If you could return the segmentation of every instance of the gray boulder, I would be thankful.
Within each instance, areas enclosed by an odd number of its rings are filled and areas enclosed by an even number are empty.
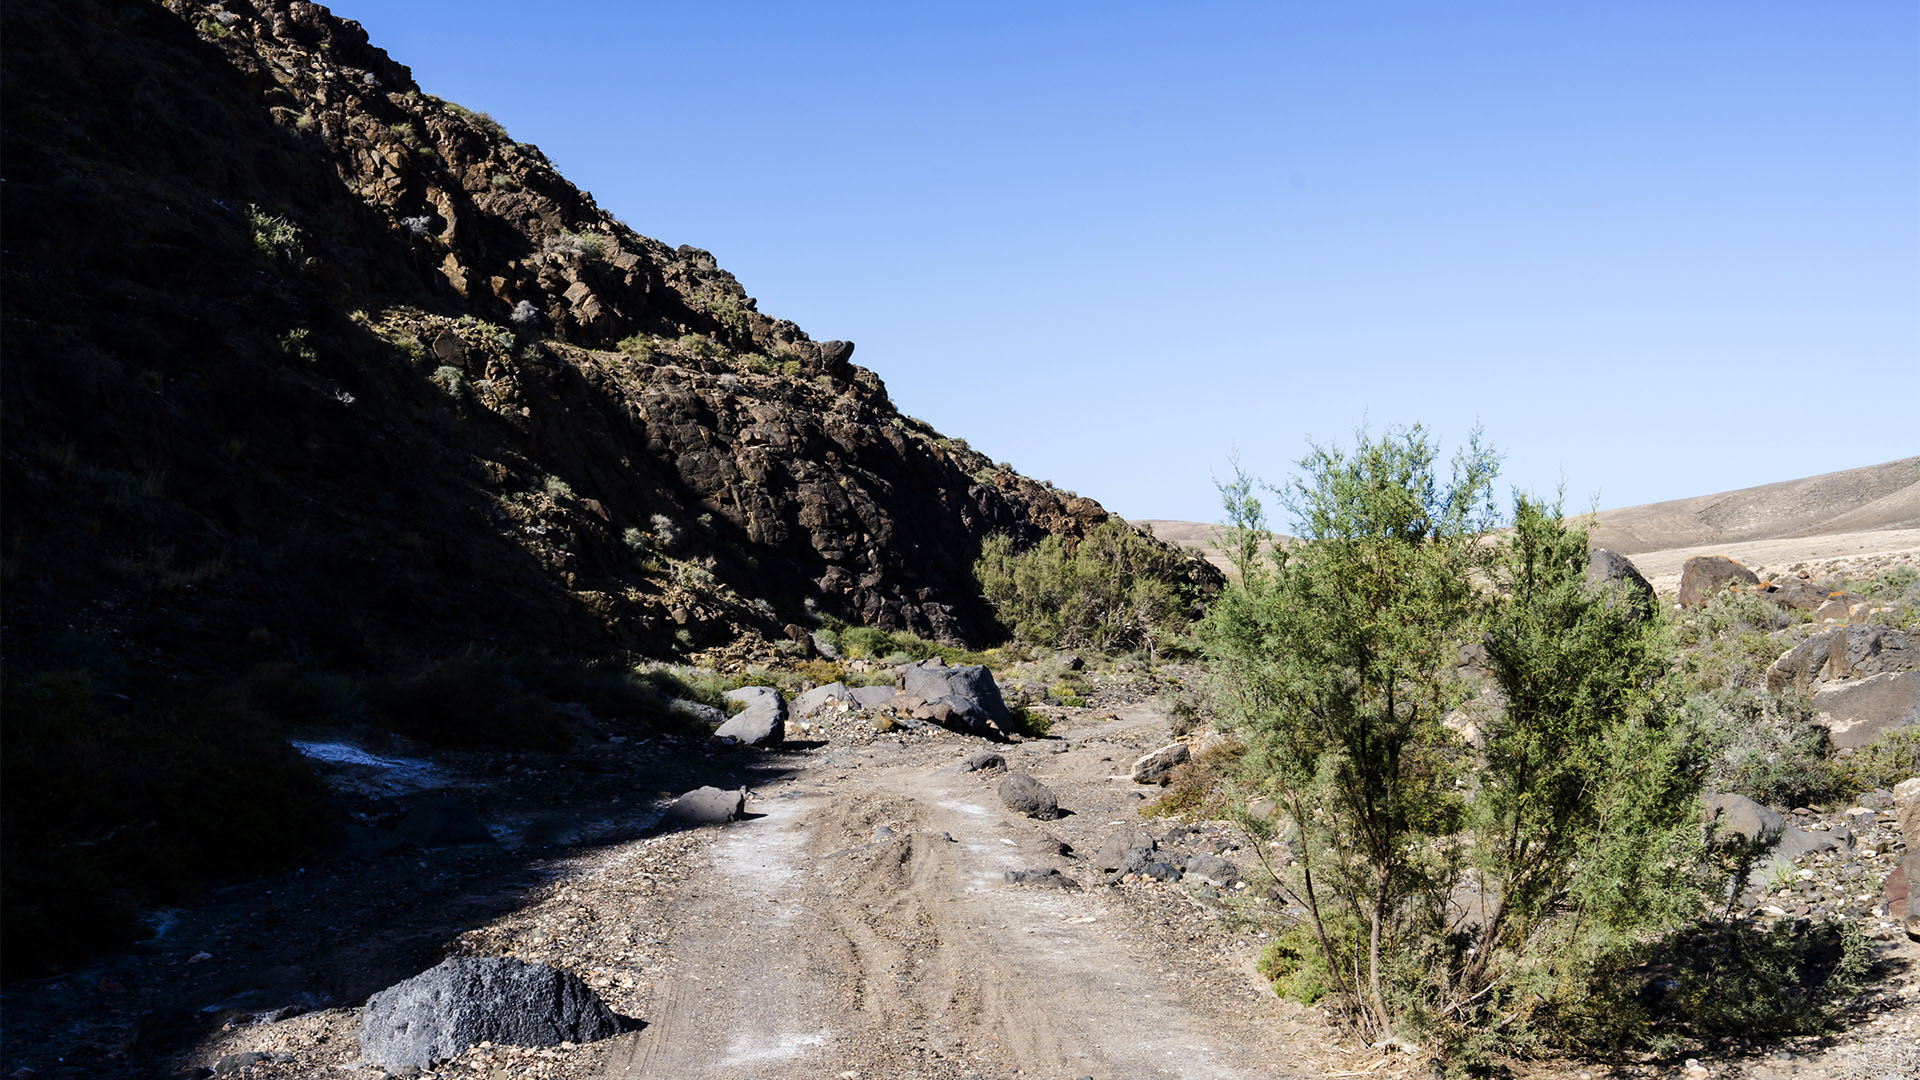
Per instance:
[[[903,671],[903,694],[931,703],[946,704],[951,711],[950,718],[942,724],[968,733],[992,737],[1004,737],[1012,729],[1012,719],[991,673],[982,664],[948,668],[935,659],[907,666]]]
[[[575,975],[558,969],[509,958],[451,958],[421,974],[374,994],[367,1002],[359,1041],[366,1061],[385,1067],[424,1066],[455,1055],[482,1041],[515,1046],[554,1046],[563,1042],[586,1043],[620,1033],[622,1021]]]
[[[1767,689],[1774,693],[1796,692],[1804,695],[1811,692],[1813,683],[1820,678],[1825,667],[1834,641],[1846,633],[1842,628],[1815,633],[1780,656],[1769,668],[1766,674]]]
[[[1717,821],[1722,833],[1738,836],[1749,841],[1768,836],[1779,837],[1788,826],[1783,815],[1749,798],[1736,794],[1716,794],[1705,798],[1706,813],[1709,821]]]
[[[1816,621],[1832,620],[1842,623],[1848,622],[1856,599],[1844,593],[1840,593],[1824,600],[1813,611],[1813,616]]]
[[[1188,746],[1183,743],[1175,743],[1159,749],[1136,760],[1132,767],[1132,778],[1136,783],[1165,785],[1174,767],[1189,760],[1190,754]]]
[[[732,738],[747,746],[777,745],[783,742],[787,707],[778,690],[770,686],[740,687],[726,693],[729,702],[743,703],[745,707],[720,726],[715,733],[716,738]]]
[[[853,700],[851,691],[844,683],[834,682],[803,692],[794,698],[791,708],[794,714],[803,717],[811,717],[825,711],[831,707],[851,704]]]
[[[1655,593],[1651,586],[1628,558],[1604,547],[1591,551],[1586,577],[1589,582],[1600,588],[1618,592],[1629,606],[1643,618],[1650,617],[1655,605]]]
[[[997,752],[987,751],[982,751],[967,758],[962,764],[962,770],[969,772],[1002,769],[1006,768],[1007,763],[1005,757]]]
[[[1030,776],[1022,773],[1013,773],[1002,779],[997,788],[998,795],[1006,806],[1015,811],[1037,819],[1048,820],[1060,816],[1056,796],[1053,791]]]
[[[1142,872],[1157,848],[1156,841],[1144,830],[1135,828],[1122,830],[1106,837],[1094,852],[1089,860],[1095,869],[1119,875]]]
[[[871,710],[885,706],[895,698],[897,692],[893,686],[864,686],[852,688],[850,692],[854,702],[863,710]]]
[[[1883,673],[1913,670],[1920,665],[1920,652],[1912,649],[1910,636],[1903,631],[1883,626],[1856,625],[1834,631],[1830,637],[1825,676],[1830,679],[1860,678]]]
[[[1795,859],[1812,852],[1839,849],[1851,845],[1851,834],[1844,830],[1825,832],[1810,832],[1789,824],[1785,816],[1748,798],[1735,794],[1719,794],[1706,798],[1707,815],[1710,821],[1717,821],[1722,832],[1749,840],[1772,838],[1775,842],[1761,870],[1770,872],[1773,867],[1790,866]]]
[[[1813,694],[1814,723],[1827,729],[1832,745],[1837,749],[1856,749],[1867,745],[1887,731],[1920,725],[1920,671],[1896,671],[1877,674],[1824,687]]]
[[[672,821],[688,825],[725,824],[743,816],[746,792],[744,788],[731,791],[705,786],[686,793],[676,799],[667,810],[666,817]]]
[[[1723,556],[1697,556],[1684,563],[1678,599],[1681,607],[1694,608],[1703,606],[1713,597],[1731,585],[1754,585],[1758,583],[1757,575],[1740,563]]]
[[[1200,854],[1194,856],[1187,861],[1184,870],[1184,876],[1221,888],[1228,887],[1240,880],[1239,872],[1236,866],[1228,860],[1214,855]]]

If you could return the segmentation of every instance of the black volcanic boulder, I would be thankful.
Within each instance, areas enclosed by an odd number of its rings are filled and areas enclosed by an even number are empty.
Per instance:
[[[946,704],[951,711],[944,725],[972,734],[1003,739],[1012,728],[1012,719],[991,673],[982,665],[968,665],[949,668],[936,659],[924,661],[906,668],[903,674],[903,693],[928,703]]]
[[[1650,617],[1655,607],[1655,593],[1650,584],[1627,557],[1605,548],[1599,548],[1592,551],[1586,575],[1588,581],[1598,587],[1618,592],[1641,618]]]
[[[512,958],[450,958],[435,967],[373,995],[367,1002],[359,1041],[366,1061],[386,1067],[427,1066],[483,1041],[516,1046],[554,1046],[563,1042],[584,1043],[615,1035],[622,1030],[622,1022],[576,974]]]
[[[1048,820],[1059,816],[1056,793],[1029,775],[1016,773],[1010,774],[1000,781],[997,791],[1004,804],[1012,810],[1037,819]]]
[[[1711,598],[1732,585],[1758,585],[1758,576],[1740,563],[1723,556],[1698,556],[1690,559],[1684,564],[1678,599],[1679,604],[1686,608],[1703,607]]]

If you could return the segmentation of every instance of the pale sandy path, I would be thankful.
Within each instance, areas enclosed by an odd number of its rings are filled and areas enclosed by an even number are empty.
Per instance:
[[[1090,880],[1084,865],[1058,851],[1063,836],[1082,842],[1133,817],[1133,805],[1113,782],[1114,738],[1148,727],[1163,735],[1164,714],[1136,709],[1060,746],[1006,749],[1015,766],[1045,777],[1079,813],[1060,822],[1038,822],[1008,812],[995,794],[997,776],[960,772],[952,748],[937,756],[881,745],[863,755],[841,755],[802,771],[786,792],[752,804],[767,816],[730,826],[711,846],[708,865],[680,903],[672,952],[682,958],[645,1013],[651,1023],[609,1058],[606,1076],[698,1078],[972,1077],[1231,1078],[1326,1076],[1331,1061],[1324,1029],[1301,1021],[1250,976],[1233,1000],[1195,1000],[1175,972],[1186,960],[1138,928],[1122,901],[1097,888],[1081,891],[1010,885],[1006,871],[1053,866]]]

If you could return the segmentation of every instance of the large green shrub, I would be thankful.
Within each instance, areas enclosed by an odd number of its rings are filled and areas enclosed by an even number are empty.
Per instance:
[[[1202,629],[1218,709],[1248,740],[1250,777],[1277,799],[1291,835],[1293,860],[1280,883],[1308,913],[1302,934],[1320,956],[1306,964],[1298,935],[1272,966],[1294,991],[1324,992],[1335,1011],[1368,1037],[1436,1037],[1471,1055],[1527,1045],[1534,1019],[1583,994],[1600,962],[1696,913],[1699,893],[1691,874],[1703,863],[1697,803],[1705,757],[1669,683],[1670,653],[1662,628],[1586,584],[1587,539],[1552,507],[1521,497],[1505,538],[1490,535],[1494,455],[1472,440],[1443,482],[1430,438],[1418,427],[1371,440],[1363,433],[1352,452],[1316,446],[1283,496],[1301,543],[1248,567],[1214,604]],[[1477,752],[1443,722],[1472,689],[1456,665],[1459,646],[1481,640],[1506,703]],[[1234,525],[1258,531],[1263,517],[1245,481],[1223,488]]]
[[[997,535],[987,539],[974,569],[983,594],[992,603],[1001,622],[1021,641],[1044,646],[1112,651],[1138,648],[1160,653],[1185,637],[1192,618],[1183,590],[1181,556],[1118,519],[1108,519],[1075,543],[1053,534],[1025,550],[1017,550],[1010,536]]]

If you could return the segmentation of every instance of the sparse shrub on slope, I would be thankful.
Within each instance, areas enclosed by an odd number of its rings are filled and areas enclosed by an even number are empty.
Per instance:
[[[1164,652],[1185,638],[1192,619],[1188,599],[1182,594],[1180,557],[1172,549],[1155,543],[1122,520],[1108,519],[1075,544],[1053,534],[1024,551],[1016,551],[1012,539],[1003,535],[987,538],[974,574],[1002,623],[1021,641],[1055,647]]]

